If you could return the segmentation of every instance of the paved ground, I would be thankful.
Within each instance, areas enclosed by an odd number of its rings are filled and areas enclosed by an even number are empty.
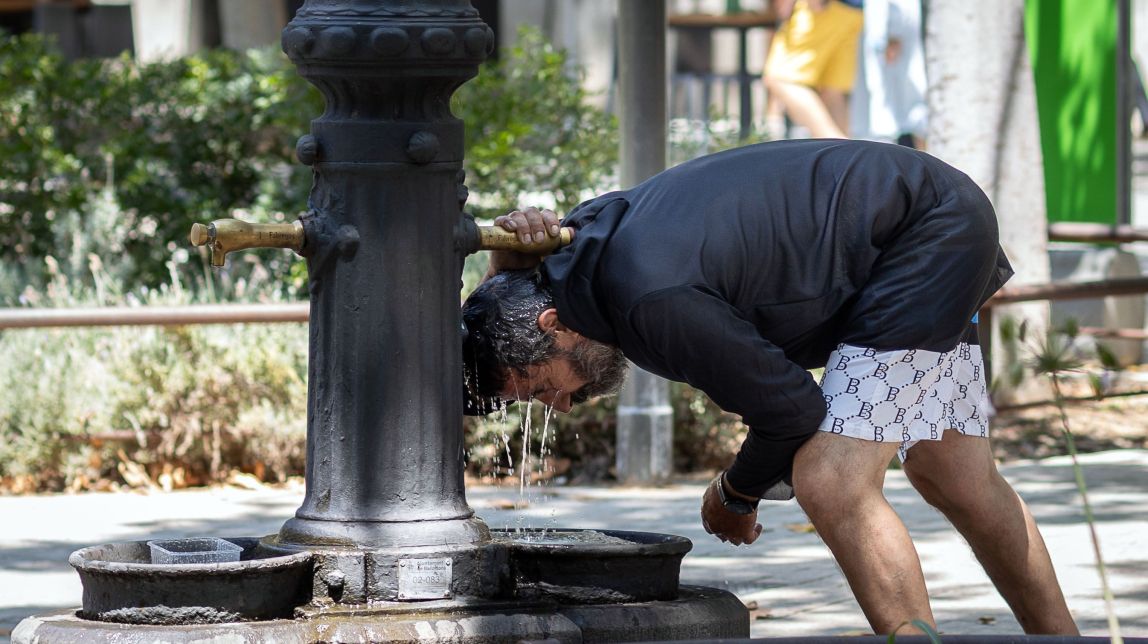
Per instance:
[[[685,483],[657,489],[574,487],[530,490],[524,510],[501,509],[520,501],[518,488],[473,488],[467,492],[471,504],[491,527],[542,526],[622,529],[674,533],[692,538],[695,547],[683,562],[682,581],[728,589],[757,607],[751,633],[756,636],[864,633],[867,625],[817,534],[806,531],[804,517],[793,502],[776,505],[762,517],[768,533],[754,546],[738,548],[717,542],[702,531],[696,517],[703,483]],[[0,498],[0,642],[24,615],[80,604],[80,581],[67,564],[68,553],[80,547],[110,541],[186,536],[242,536],[274,533],[301,503],[301,489],[216,489],[147,495],[130,493]],[[1148,450],[1092,454],[1084,458],[1102,544],[1125,636],[1148,634]],[[889,473],[888,495],[911,529],[922,558],[937,617],[944,632],[1009,634],[1021,631],[960,539],[941,517],[922,503],[898,471]],[[1003,471],[1031,506],[1041,525],[1074,614],[1086,634],[1106,634],[1106,624],[1092,552],[1067,458],[1008,465]]]

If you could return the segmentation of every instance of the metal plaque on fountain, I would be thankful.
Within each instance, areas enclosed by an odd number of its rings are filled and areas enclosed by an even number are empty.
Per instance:
[[[398,598],[402,600],[425,599],[440,599],[449,597],[452,578],[452,560],[448,558],[426,558],[422,559],[404,559],[399,561],[399,589]]]

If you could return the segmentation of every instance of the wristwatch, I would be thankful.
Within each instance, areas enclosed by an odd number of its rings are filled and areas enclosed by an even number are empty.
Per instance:
[[[756,511],[758,504],[757,500],[751,501],[737,497],[727,496],[724,485],[725,472],[722,472],[717,479],[717,485],[720,501],[725,509],[735,514],[742,515],[749,515]]]

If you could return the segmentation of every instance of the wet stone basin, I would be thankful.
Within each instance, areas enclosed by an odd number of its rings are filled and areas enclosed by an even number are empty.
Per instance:
[[[693,545],[688,539],[674,535],[630,531],[558,529],[492,530],[494,540],[508,544],[517,594],[520,598],[549,600],[567,604],[601,604],[672,600],[677,598],[681,560]]]
[[[238,561],[222,563],[152,564],[152,551],[147,541],[121,542],[88,547],[72,553],[68,561],[79,573],[83,587],[81,618],[94,620],[138,624],[204,624],[292,617],[294,606],[305,603],[310,599],[311,554],[304,552],[281,557],[260,550],[258,537],[225,537],[226,541],[242,548]]]

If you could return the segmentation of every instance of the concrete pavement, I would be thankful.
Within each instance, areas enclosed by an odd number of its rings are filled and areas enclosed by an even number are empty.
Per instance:
[[[685,482],[661,488],[575,487],[529,488],[523,501],[517,486],[469,488],[468,501],[492,528],[535,527],[570,527],[667,532],[693,539],[694,549],[683,561],[682,582],[728,589],[757,607],[752,624],[753,637],[864,633],[868,627],[830,556],[793,501],[774,505],[761,514],[766,531],[755,545],[740,548],[723,544],[703,532],[697,518],[704,482]],[[80,582],[66,562],[70,551],[102,542],[188,536],[250,536],[274,533],[301,503],[302,489],[221,489],[149,494],[127,493],[17,497],[0,497],[0,643],[25,615],[80,605]],[[1118,614],[1125,635],[1148,636],[1148,451],[1128,450],[1083,456],[1085,469]],[[961,539],[939,515],[921,501],[899,471],[889,472],[887,494],[910,528],[922,559],[941,632],[969,634],[1019,634],[1019,627]],[[1084,634],[1106,635],[1107,625],[1089,538],[1068,458],[1010,464],[1002,470],[1032,508],[1048,544],[1069,603]]]

